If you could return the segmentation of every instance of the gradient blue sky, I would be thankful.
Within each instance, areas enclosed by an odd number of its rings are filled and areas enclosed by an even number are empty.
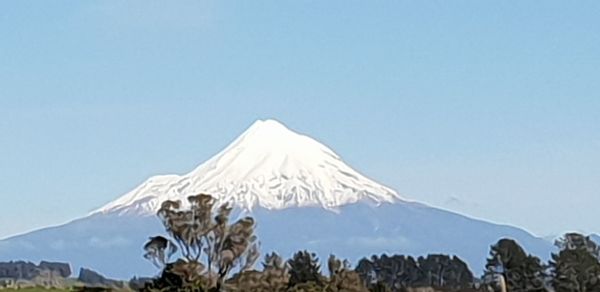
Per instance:
[[[223,148],[256,119],[275,118],[298,131],[310,135],[336,150],[349,164],[369,176],[396,189],[406,197],[492,221],[517,225],[542,236],[569,230],[600,232],[600,1],[170,1],[140,0],[136,1],[2,1],[0,9],[0,238],[79,217],[135,187],[151,175],[187,172]]]

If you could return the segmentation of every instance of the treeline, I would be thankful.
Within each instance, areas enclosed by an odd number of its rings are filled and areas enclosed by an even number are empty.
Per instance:
[[[524,291],[588,292],[600,291],[600,248],[588,237],[575,233],[569,233],[556,242],[559,252],[551,255],[551,260],[547,263],[528,253],[514,240],[502,239],[492,245],[483,276],[477,279],[465,262],[455,256],[435,254],[417,258],[401,255],[383,255],[364,258],[353,268],[348,261],[331,256],[327,259],[326,272],[321,266],[317,255],[308,251],[300,251],[287,260],[275,253],[267,254],[257,270],[255,265],[259,258],[258,240],[254,234],[255,222],[250,216],[229,223],[232,208],[226,205],[216,207],[214,199],[208,194],[188,197],[189,208],[182,208],[181,202],[166,201],[158,213],[170,238],[160,236],[152,237],[144,247],[146,252],[145,257],[162,270],[160,277],[143,282],[132,280],[132,288],[141,291],[327,291],[369,292],[399,291],[414,292],[451,291]],[[174,255],[180,255],[176,260],[170,260]]]

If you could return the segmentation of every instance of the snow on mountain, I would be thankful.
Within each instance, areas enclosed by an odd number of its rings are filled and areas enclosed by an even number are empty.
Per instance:
[[[137,188],[93,213],[116,213],[155,214],[163,200],[180,200],[185,203],[187,196],[203,193],[211,194],[223,202],[229,202],[248,210],[258,206],[268,209],[280,209],[292,207],[320,206],[330,210],[346,204],[367,200],[376,203],[401,201],[400,196],[394,191],[367,178],[345,164],[337,154],[327,147],[311,138],[294,132],[275,120],[259,120],[220,153],[204,163],[188,174],[182,176],[172,175],[152,177]]]

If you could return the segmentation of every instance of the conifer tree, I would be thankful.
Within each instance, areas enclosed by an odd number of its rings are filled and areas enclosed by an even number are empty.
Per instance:
[[[530,292],[541,291],[545,291],[545,274],[544,267],[539,258],[527,254],[517,242],[511,239],[501,239],[496,244],[491,247],[490,256],[487,260],[485,276],[491,277],[502,276],[506,284],[507,292],[527,291]]]
[[[600,253],[597,244],[593,242],[590,238],[576,233],[569,233],[554,243],[560,250],[558,254],[552,254],[552,259],[550,262],[550,267],[552,278],[552,285],[556,292],[583,292],[600,291],[600,263],[599,258]]]
[[[288,260],[289,272],[290,277],[289,282],[289,287],[293,287],[300,284],[311,283],[321,286],[323,284],[322,277],[318,260],[315,253],[311,253],[305,250],[306,251],[300,251],[295,254],[292,259]]]

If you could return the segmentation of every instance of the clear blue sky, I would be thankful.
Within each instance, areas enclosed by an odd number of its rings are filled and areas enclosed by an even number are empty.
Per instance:
[[[600,1],[167,1],[142,0],[136,1],[5,1],[0,3],[0,237],[77,218],[130,190],[152,174],[185,173],[223,148],[257,118],[276,118],[296,130],[310,135],[333,148],[352,166],[410,198],[489,220],[516,225],[540,235],[572,230],[600,232]]]

